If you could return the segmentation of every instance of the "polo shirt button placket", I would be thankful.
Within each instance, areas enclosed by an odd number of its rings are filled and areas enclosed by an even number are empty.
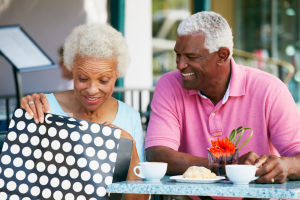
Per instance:
[[[215,116],[215,113],[210,114],[213,116]]]

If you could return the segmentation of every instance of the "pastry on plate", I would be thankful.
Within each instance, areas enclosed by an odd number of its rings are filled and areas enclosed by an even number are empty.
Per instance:
[[[192,166],[188,168],[185,172],[182,177],[185,178],[191,178],[208,179],[214,179],[216,178],[216,174],[212,172],[208,169],[204,167]]]

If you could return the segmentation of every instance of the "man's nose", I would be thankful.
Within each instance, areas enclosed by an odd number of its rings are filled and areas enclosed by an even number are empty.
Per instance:
[[[185,61],[184,59],[179,59],[177,62],[177,69],[181,71],[182,70],[188,67],[188,65]]]

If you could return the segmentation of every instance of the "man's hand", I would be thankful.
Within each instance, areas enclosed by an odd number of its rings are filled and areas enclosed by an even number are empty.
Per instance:
[[[238,164],[253,165],[255,164],[255,161],[260,157],[254,152],[251,151],[249,152],[248,153],[241,156],[241,158],[240,156],[238,160]]]
[[[27,96],[22,98],[21,101],[21,108],[23,108],[27,111],[29,115],[33,116],[34,119],[36,123],[40,123],[39,122],[43,123],[44,121],[44,113],[50,113],[50,106],[46,96],[42,93],[38,94],[35,93],[31,95],[27,95]],[[30,103],[32,101],[33,103],[29,105],[29,101]]]
[[[267,184],[276,183],[283,183],[285,182],[288,175],[289,175],[289,171],[291,166],[291,157],[278,157],[274,155],[263,155],[255,161],[255,165],[259,168],[256,172],[256,175],[261,177],[256,180],[257,183],[269,183]]]

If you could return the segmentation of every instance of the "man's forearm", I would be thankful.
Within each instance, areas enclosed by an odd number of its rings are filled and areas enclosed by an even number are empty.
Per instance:
[[[290,166],[290,167],[287,178],[291,180],[300,180],[300,154],[297,155],[293,157],[285,157],[290,160],[286,160],[286,162],[289,162]]]
[[[172,175],[180,175],[184,173],[188,167],[193,166],[203,166],[208,168],[208,159],[195,156],[186,153],[182,153],[174,150],[167,147],[161,146],[154,146],[156,147],[151,147],[147,149],[146,150],[146,155],[147,161],[154,162],[163,162],[168,163],[168,165],[167,174]]]

